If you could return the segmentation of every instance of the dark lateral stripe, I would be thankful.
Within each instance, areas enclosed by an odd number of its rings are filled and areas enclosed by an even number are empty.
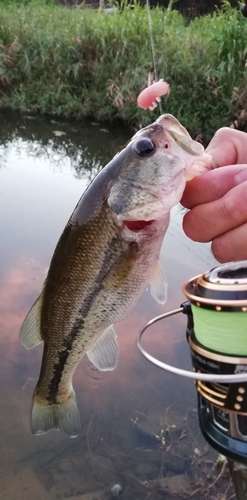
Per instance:
[[[58,361],[54,364],[53,371],[53,376],[49,384],[48,391],[48,400],[51,404],[56,402],[56,397],[59,390],[59,385],[62,378],[63,371],[69,356],[74,347],[73,345],[83,327],[85,320],[89,313],[96,295],[98,295],[102,289],[102,281],[105,276],[108,260],[109,262],[109,255],[108,250],[110,249],[115,253],[114,249],[117,249],[119,242],[118,238],[114,237],[109,241],[99,275],[98,276],[99,285],[94,287],[94,288],[83,303],[78,312],[78,316],[75,321],[71,329],[63,343],[63,348],[58,355]]]

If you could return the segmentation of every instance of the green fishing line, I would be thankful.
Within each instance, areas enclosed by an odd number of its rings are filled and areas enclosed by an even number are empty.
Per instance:
[[[194,323],[194,330],[196,338],[201,344],[211,350],[224,354],[228,354],[234,356],[247,356],[247,312],[235,311],[237,312],[220,311],[212,310],[196,306],[191,303]]]

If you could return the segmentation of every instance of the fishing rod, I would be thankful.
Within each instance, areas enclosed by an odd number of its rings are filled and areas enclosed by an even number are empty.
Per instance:
[[[230,471],[238,500],[247,500],[247,325],[247,260],[221,265],[189,280],[183,285],[182,289],[188,300],[178,308],[154,318],[145,325],[138,334],[137,345],[140,352],[151,363],[164,370],[194,379],[197,393],[199,425],[204,437],[212,447],[227,458]],[[143,347],[141,342],[144,332],[157,322],[180,313],[187,315],[186,335],[191,355],[193,371],[183,370],[164,363],[150,355]]]
[[[146,0],[147,14],[149,30],[150,41],[152,58],[153,70],[154,78],[157,83],[158,80],[158,74],[156,60],[155,47],[154,43],[153,30],[151,14],[151,11],[150,0]],[[158,103],[160,116],[161,114],[162,116],[162,108],[160,100]]]
[[[245,0],[244,4],[241,5],[241,12],[244,17],[247,18],[247,0]]]

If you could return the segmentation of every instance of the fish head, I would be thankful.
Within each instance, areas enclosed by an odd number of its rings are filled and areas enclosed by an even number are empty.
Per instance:
[[[117,178],[111,187],[108,197],[108,205],[113,211],[119,226],[124,221],[143,221],[162,220],[171,209],[180,201],[187,181],[207,169],[211,168],[210,157],[204,153],[203,145],[194,141],[184,127],[172,115],[164,114],[157,121],[137,132],[125,149],[125,158],[119,170]]]

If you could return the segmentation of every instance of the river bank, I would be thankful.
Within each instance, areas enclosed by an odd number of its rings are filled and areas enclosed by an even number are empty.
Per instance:
[[[147,9],[139,6],[126,6],[107,16],[103,11],[83,7],[69,9],[62,6],[34,1],[26,5],[1,3],[0,44],[0,108],[78,118],[92,116],[97,120],[122,121],[128,125],[137,127],[145,125],[159,115],[159,109],[153,112],[137,109],[136,98],[141,89],[146,86],[149,72],[153,73],[153,63]],[[245,109],[247,100],[246,83],[246,56],[247,22],[238,10],[233,9],[226,4],[224,9],[211,15],[196,18],[188,24],[178,12],[156,8],[151,11],[155,56],[158,77],[166,79],[171,85],[171,93],[162,100],[162,111],[174,114],[193,135],[208,140],[217,128],[224,125],[229,126],[235,121],[235,127],[245,128],[247,123]]]

